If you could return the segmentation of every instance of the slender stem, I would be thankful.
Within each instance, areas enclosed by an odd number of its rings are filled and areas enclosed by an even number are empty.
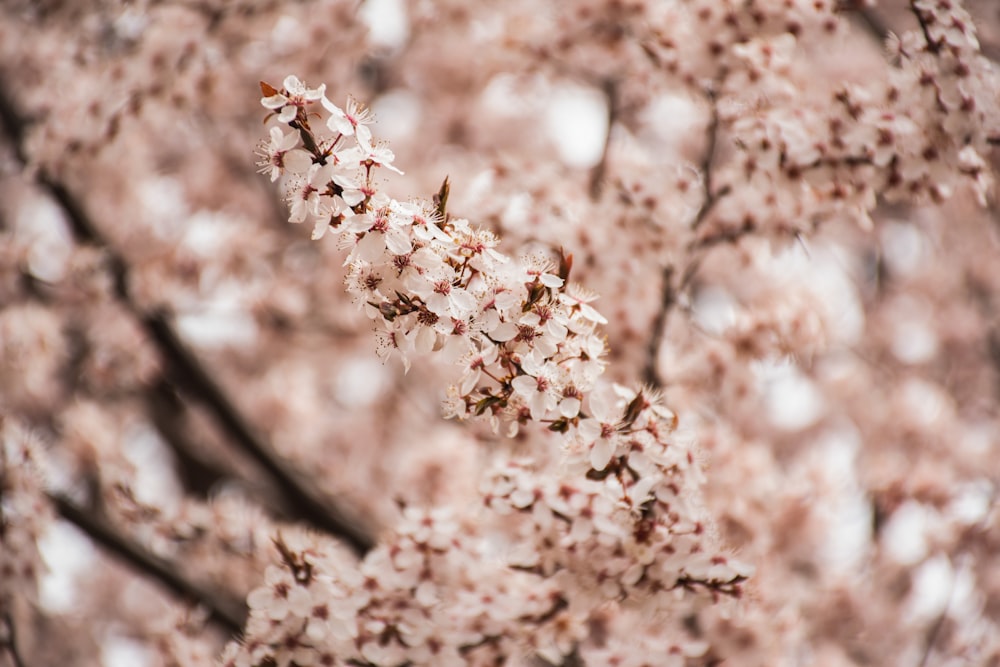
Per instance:
[[[660,388],[662,384],[658,370],[659,351],[665,334],[666,321],[669,313],[676,301],[677,294],[673,286],[674,266],[667,264],[661,274],[661,302],[651,327],[652,334],[647,347],[647,362],[644,371],[644,381],[653,388]]]
[[[706,131],[706,146],[702,157],[701,170],[703,180],[704,198],[692,224],[692,230],[696,230],[705,220],[719,199],[730,193],[728,186],[715,191],[713,181],[713,170],[718,141],[720,121],[715,87],[707,89],[705,94],[710,106],[710,118]],[[644,381],[652,387],[659,388],[662,384],[657,368],[660,348],[665,334],[666,322],[670,312],[676,304],[679,288],[674,284],[675,268],[672,264],[666,264],[661,273],[661,294],[660,305],[652,324],[652,334],[647,347],[647,362],[644,371]]]
[[[911,11],[916,18],[923,34],[928,50],[932,53],[936,54],[940,52],[941,48],[941,44],[940,40],[934,40],[931,36],[927,19],[927,15],[920,8],[916,6],[915,0],[910,0],[909,5]]]
[[[246,619],[246,608],[242,603],[228,596],[212,590],[186,576],[176,564],[161,558],[149,552],[141,545],[120,533],[95,511],[80,506],[65,496],[49,493],[49,499],[62,518],[75,525],[93,540],[140,572],[157,581],[177,596],[185,600],[192,600],[207,608],[211,619],[233,634],[241,631]]]
[[[603,188],[606,175],[613,129],[619,113],[618,86],[615,80],[610,78],[604,81],[603,89],[607,102],[608,113],[606,137],[599,162],[593,167],[590,175],[589,192],[592,200],[596,201],[600,198]]]
[[[840,11],[849,12],[857,17],[858,21],[864,29],[867,34],[881,47],[889,36],[890,30],[888,26],[882,18],[876,13],[872,7],[867,6],[863,0],[842,0],[838,8]]]
[[[163,358],[166,378],[203,404],[230,439],[268,472],[296,510],[297,517],[343,540],[359,555],[373,547],[374,539],[351,512],[326,497],[318,487],[281,458],[264,438],[244,417],[194,353],[182,340],[164,313],[147,311],[132,298],[129,288],[129,268],[127,262],[106,239],[81,202],[68,187],[44,169],[38,169],[35,182],[62,208],[78,241],[104,249],[116,296],[143,327]],[[23,147],[28,126],[3,90],[0,90],[0,121],[18,160],[24,166],[28,161]]]
[[[710,118],[706,132],[706,146],[700,167],[703,175],[704,198],[701,206],[692,224],[692,229],[697,229],[705,220],[719,199],[729,193],[727,188],[715,193],[713,182],[713,168],[717,147],[720,121],[716,94],[714,89],[710,89],[705,92],[710,108]]]
[[[4,615],[3,620],[7,628],[7,637],[0,645],[4,646],[11,658],[14,667],[28,667],[20,653],[17,645],[16,634],[16,628],[12,614],[8,612]]]

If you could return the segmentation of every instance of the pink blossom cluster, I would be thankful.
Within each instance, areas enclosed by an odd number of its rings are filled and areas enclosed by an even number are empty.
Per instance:
[[[604,341],[597,327],[608,321],[589,304],[597,296],[567,281],[572,259],[562,255],[558,264],[538,255],[515,260],[495,250],[500,240],[489,231],[474,228],[468,220],[451,218],[446,212],[447,184],[435,202],[399,202],[376,190],[375,169],[380,166],[392,169],[393,154],[387,147],[374,144],[366,124],[370,116],[351,101],[344,112],[327,100],[324,86],[310,90],[294,76],[287,77],[281,90],[261,100],[291,132],[272,126],[270,142],[261,146],[261,168],[275,178],[284,172],[290,175],[287,187],[291,223],[309,220],[315,224],[314,239],[322,238],[327,229],[335,230],[347,253],[347,289],[369,317],[381,325],[377,333],[384,356],[398,352],[407,364],[412,355],[437,351],[463,368],[460,378],[449,388],[446,413],[453,417],[488,416],[497,428],[503,422],[511,433],[528,420],[547,423],[552,431],[571,432],[593,443],[593,467],[602,471],[614,453],[608,438],[599,438],[598,421],[580,420],[583,403],[603,371]],[[328,112],[325,125],[334,135],[319,136],[310,123],[318,105]],[[604,413],[603,404],[591,402],[591,412]]]
[[[717,552],[698,501],[700,472],[689,447],[676,434],[677,417],[647,390],[637,392],[599,381],[605,344],[596,327],[606,321],[589,303],[596,295],[566,284],[572,261],[563,256],[557,266],[536,258],[515,261],[496,250],[498,238],[446,213],[447,183],[432,203],[401,203],[375,190],[375,167],[392,168],[392,152],[373,143],[364,112],[352,101],[344,112],[326,99],[323,87],[311,89],[291,75],[279,90],[264,84],[263,104],[291,132],[272,126],[270,141],[260,148],[262,170],[275,178],[286,173],[291,222],[313,221],[317,240],[332,228],[348,253],[347,287],[378,326],[385,347],[404,356],[436,352],[464,367],[462,377],[449,388],[446,413],[456,418],[487,415],[495,426],[545,422],[563,447],[557,465],[528,459],[499,465],[482,481],[483,510],[406,511],[402,525],[353,572],[324,565],[323,547],[292,548],[278,540],[285,567],[270,569],[266,584],[249,596],[251,616],[244,643],[229,646],[226,664],[355,664],[486,664],[529,648],[554,663],[571,653],[594,611],[610,603],[651,610],[662,610],[679,588],[737,596],[751,569]],[[312,130],[316,107],[326,109],[327,137]],[[479,522],[483,530],[457,529]]]
[[[716,103],[719,122],[730,132],[738,154],[716,174],[709,197],[718,200],[711,223],[700,231],[700,241],[710,243],[755,231],[785,234],[802,232],[829,218],[843,216],[870,226],[869,216],[880,197],[890,201],[941,201],[949,197],[960,183],[972,180],[982,202],[989,182],[984,157],[1000,127],[993,111],[1000,88],[1000,80],[992,63],[982,55],[972,19],[959,3],[917,0],[910,4],[919,28],[888,37],[888,55],[893,66],[885,78],[845,80],[830,88],[826,81],[820,89],[799,64],[805,32],[835,33],[840,25],[829,12],[826,21],[789,22],[789,30],[771,34],[763,28],[736,33],[713,83],[706,86]],[[717,11],[704,2],[697,19],[707,25],[728,26],[754,25],[753,10]],[[661,47],[665,60],[677,49]],[[828,5],[819,14],[833,11],[833,3],[815,3]]]
[[[1000,665],[1000,503],[999,264],[995,173],[1000,142],[1000,14],[995,0],[551,0],[275,3],[246,0],[123,3],[16,0],[0,3],[0,481],[0,665],[504,665],[508,667]],[[247,157],[247,137],[261,133],[256,76],[274,82],[290,70],[301,76],[265,88],[259,179]],[[370,103],[331,103],[333,85]]]
[[[0,418],[0,611],[6,611],[14,599],[37,600],[37,584],[45,569],[39,553],[38,543],[52,521],[52,513],[45,495],[45,490],[42,451],[28,432],[12,421]]]

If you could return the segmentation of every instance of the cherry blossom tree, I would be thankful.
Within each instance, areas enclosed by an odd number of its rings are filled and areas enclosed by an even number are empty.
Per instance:
[[[1000,242],[994,185],[1000,129],[1000,14],[990,0],[709,0],[464,3],[451,0],[12,2],[0,13],[0,665],[529,665],[988,665],[1000,662],[1000,435]]]

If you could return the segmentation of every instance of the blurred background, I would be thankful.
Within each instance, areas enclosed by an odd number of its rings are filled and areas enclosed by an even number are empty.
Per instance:
[[[343,292],[343,253],[332,239],[310,243],[308,227],[288,225],[281,186],[258,174],[253,146],[266,136],[259,84],[295,74],[342,106],[350,95],[375,111],[374,136],[388,143],[405,175],[386,178],[385,190],[398,198],[428,198],[450,177],[450,211],[500,234],[506,253],[572,251],[575,279],[602,295],[595,305],[607,316],[611,377],[660,389],[697,445],[706,470],[705,500],[722,541],[759,569],[746,600],[725,609],[697,606],[683,610],[685,630],[713,646],[698,665],[1000,665],[1000,512],[996,503],[1000,472],[1000,226],[991,177],[997,165],[996,59],[1000,58],[1000,8],[990,0],[964,3],[982,45],[974,76],[960,84],[980,103],[962,139],[933,102],[908,108],[884,92],[910,81],[892,37],[922,30],[908,2],[730,2],[371,0],[4,1],[0,6],[0,408],[3,431],[0,665],[208,665],[245,620],[244,598],[276,556],[270,541],[276,533],[321,532],[339,541],[345,562],[364,552],[397,519],[400,506],[476,503],[477,476],[487,461],[528,445],[501,440],[482,427],[441,420],[439,405],[453,371],[435,359],[417,360],[410,372],[377,357],[371,324]],[[850,135],[884,127],[880,113],[908,118],[889,145],[885,164],[915,164],[902,188],[890,167],[859,171],[844,157],[805,175],[794,163],[795,135],[812,152],[839,117]],[[756,122],[789,146],[772,165],[756,146]],[[843,89],[872,114],[839,114],[834,98]]]

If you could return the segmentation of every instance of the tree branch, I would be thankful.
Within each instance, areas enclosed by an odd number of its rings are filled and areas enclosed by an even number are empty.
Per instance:
[[[662,386],[657,367],[659,352],[665,331],[668,314],[677,303],[678,287],[674,286],[675,267],[668,263],[661,272],[661,295],[660,304],[651,326],[652,334],[647,347],[647,362],[643,374],[645,383],[657,389]],[[730,189],[727,185],[718,191],[714,190],[712,174],[717,146],[720,122],[715,89],[710,87],[705,93],[710,106],[711,114],[706,133],[706,147],[702,158],[701,169],[703,176],[704,199],[691,225],[692,230],[696,230],[704,221],[719,199],[728,195]]]
[[[608,109],[607,132],[600,160],[591,170],[589,188],[590,197],[592,201],[597,201],[600,197],[603,189],[612,138],[612,132],[617,119],[619,109],[618,90],[617,82],[610,78],[604,81],[603,89],[607,102]]]
[[[838,11],[848,12],[857,17],[859,23],[880,48],[883,47],[890,33],[890,29],[883,19],[863,0],[841,0],[838,6]]]
[[[129,269],[125,260],[104,237],[99,228],[89,216],[80,200],[61,182],[43,169],[39,169],[35,177],[36,182],[62,209],[78,242],[102,248],[106,254],[116,296],[127,310],[139,321],[163,358],[166,377],[204,405],[233,442],[248,454],[273,477],[277,485],[295,508],[298,517],[329,533],[342,539],[359,555],[373,547],[374,539],[353,514],[330,500],[310,481],[305,478],[279,456],[270,445],[246,420],[194,353],[181,339],[163,312],[148,312],[133,300],[129,290]],[[24,147],[27,124],[17,111],[12,100],[0,89],[0,121],[19,162],[25,167],[28,162]]]
[[[16,634],[16,628],[12,614],[8,612],[4,615],[3,620],[7,630],[7,637],[0,642],[0,646],[5,647],[7,652],[10,656],[14,667],[28,667],[20,653],[17,645]]]
[[[718,140],[719,126],[720,122],[715,89],[708,89],[705,94],[710,106],[710,119],[706,130],[707,138],[707,144],[700,167],[703,175],[705,198],[692,223],[692,229],[697,229],[705,220],[720,198],[726,196],[729,192],[729,187],[724,187],[718,192],[714,191],[712,172]]]
[[[674,266],[667,264],[661,274],[661,302],[651,327],[652,334],[647,347],[647,362],[643,374],[645,383],[654,388],[660,388],[662,384],[657,368],[658,364],[659,352],[665,332],[666,322],[669,313],[675,304],[677,295],[673,285]]]
[[[94,541],[138,571],[157,581],[181,599],[193,601],[205,607],[209,612],[211,619],[233,634],[241,631],[246,619],[247,612],[244,604],[219,592],[212,591],[182,574],[177,564],[158,557],[127,537],[117,532],[114,527],[95,512],[84,508],[62,495],[50,493],[49,499],[62,518],[74,524]]]

